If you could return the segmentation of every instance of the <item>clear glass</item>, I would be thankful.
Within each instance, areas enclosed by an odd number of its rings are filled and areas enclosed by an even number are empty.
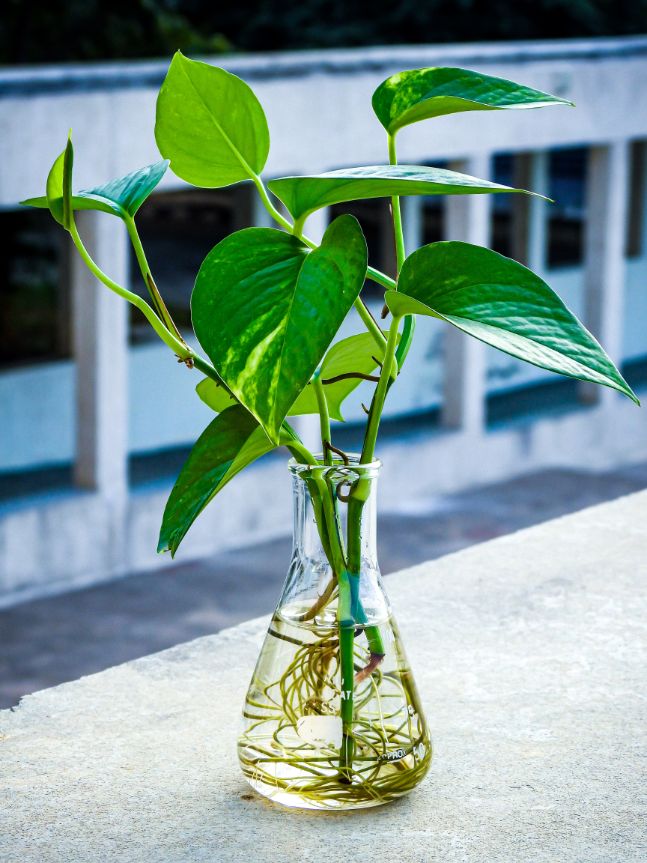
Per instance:
[[[360,466],[356,457],[347,465],[337,461],[331,467],[305,466],[290,461],[294,493],[294,548],[289,571],[253,674],[243,710],[243,730],[239,739],[239,758],[244,775],[255,790],[274,801],[291,807],[337,810],[380,805],[408,793],[425,777],[432,759],[431,739],[414,681],[383,585],[376,556],[376,486],[380,462]]]

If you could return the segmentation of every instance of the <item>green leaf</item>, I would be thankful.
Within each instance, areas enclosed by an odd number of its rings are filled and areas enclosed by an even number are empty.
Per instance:
[[[49,209],[53,217],[60,225],[64,226],[63,185],[64,167],[67,147],[56,159],[48,175],[46,183],[46,195],[43,199],[43,207]]]
[[[384,354],[384,349],[377,346],[371,334],[367,333],[362,333],[345,338],[331,346],[322,363],[320,375],[323,382],[340,375],[355,372],[370,374],[375,372],[378,367],[377,359],[382,361]],[[325,392],[327,399],[331,418],[344,422],[341,410],[342,404],[349,394],[357,388],[363,381],[359,378],[350,378],[330,384],[325,384]]]
[[[229,390],[262,424],[271,439],[277,442],[281,423],[316,369],[362,287],[367,265],[366,244],[357,220],[345,214],[333,221],[326,231],[320,247],[311,252],[294,236],[269,228],[249,228],[229,236],[212,249],[200,268],[192,297],[192,320],[197,337]]]
[[[243,407],[235,406],[226,410],[213,420],[198,439],[180,473],[165,507],[157,551],[170,550],[174,556],[182,540],[197,517],[214,497],[233,477],[258,458],[274,449],[274,445],[251,415]],[[285,445],[294,439],[287,430],[282,429],[280,442]]]
[[[160,153],[170,160],[171,168],[178,177],[194,185],[205,187],[222,187],[247,179],[263,170],[269,151],[269,131],[262,107],[250,87],[239,78],[223,69],[186,58],[179,51],[173,58],[157,99],[155,134]]]
[[[362,199],[408,195],[471,194],[513,192],[531,193],[444,169],[412,165],[379,165],[337,170],[316,175],[279,178],[268,182],[269,188],[286,206],[295,219],[301,219],[319,208],[340,203]]]
[[[404,126],[426,119],[463,111],[536,108],[556,104],[573,105],[569,101],[510,81],[459,68],[432,67],[423,69],[405,71],[389,77],[374,92],[372,104],[379,121],[391,136]]]
[[[97,210],[124,218],[128,216],[133,217],[144,202],[160,182],[168,167],[168,160],[163,160],[132,172],[123,177],[92,189],[79,191],[72,196],[72,203],[75,210]],[[49,207],[47,196],[24,200],[22,205],[40,208]]]
[[[220,413],[238,403],[228,392],[225,388],[212,379],[207,377],[198,383],[195,389],[197,394],[202,401],[216,413]]]
[[[378,368],[375,357],[382,361],[384,351],[376,346],[373,336],[367,332],[345,338],[332,345],[322,361],[320,377],[325,380],[352,372],[370,374]],[[210,378],[205,378],[196,386],[196,392],[204,403],[218,414],[237,403],[225,389]],[[360,378],[348,378],[324,386],[331,418],[340,421],[345,421],[341,409],[342,404],[349,394],[363,382]],[[317,399],[311,381],[299,395],[288,412],[288,416],[308,414],[317,414],[319,410]]]
[[[542,368],[577,379],[607,386],[622,392],[637,403],[637,398],[602,348],[545,282],[521,264],[488,249],[460,242],[438,242],[423,247],[406,259],[400,275],[399,290],[386,292],[386,301],[394,315],[424,314],[445,320],[464,332],[504,352]]]

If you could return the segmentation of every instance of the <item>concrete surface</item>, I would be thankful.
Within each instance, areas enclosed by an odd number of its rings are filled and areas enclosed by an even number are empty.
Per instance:
[[[0,612],[0,708],[14,706],[24,694],[56,685],[227,627],[270,611],[277,600],[289,561],[291,540],[286,536],[256,545],[220,553],[200,561],[181,562],[183,551],[176,566],[156,572],[142,572],[98,586],[21,604]],[[460,549],[616,497],[647,488],[647,463],[621,470],[598,473],[579,471],[551,470],[431,499],[410,500],[398,513],[383,513],[379,520],[378,541],[381,570],[387,574]]]
[[[642,589],[647,543],[647,491],[465,550],[392,576],[387,585],[435,737],[436,755],[430,776],[409,797],[383,808],[337,815],[284,810],[256,796],[243,781],[236,762],[235,744],[240,706],[267,621],[261,619],[24,699],[17,710],[0,713],[0,859],[3,863],[182,862],[309,861],[488,863],[638,863],[643,861],[640,757],[645,753],[644,659],[645,598]]]

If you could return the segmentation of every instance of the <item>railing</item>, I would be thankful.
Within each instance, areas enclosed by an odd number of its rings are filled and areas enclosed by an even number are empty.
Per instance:
[[[385,162],[385,144],[370,109],[370,93],[381,79],[401,68],[441,64],[474,67],[562,95],[578,103],[578,110],[457,115],[401,134],[401,162],[449,160],[459,171],[489,178],[495,152],[510,152],[532,189],[547,189],[547,152],[553,147],[588,146],[584,258],[578,302],[585,320],[617,362],[637,352],[624,347],[628,313],[638,343],[640,318],[647,324],[645,280],[647,273],[647,219],[642,215],[642,256],[625,262],[631,145],[647,139],[647,38],[563,42],[357,50],[217,60],[252,81],[268,114],[274,142],[268,175],[324,170],[346,165],[347,151],[364,164]],[[62,443],[72,414],[76,416],[76,444],[49,448],[73,457],[76,487],[93,492],[83,505],[101,546],[85,557],[80,550],[70,552],[74,580],[120,572],[134,565],[154,565],[154,557],[113,551],[129,542],[133,502],[128,491],[128,460],[131,453],[189,443],[209,418],[192,393],[186,369],[175,365],[163,346],[128,346],[128,309],[119,299],[98,287],[74,256],[68,268],[72,299],[73,363],[0,373],[0,394],[10,409],[0,443],[5,453],[22,454],[15,464],[30,464],[18,386],[28,384],[27,400],[41,387],[60,387],[75,404],[31,414],[30,435],[39,423],[43,436]],[[450,330],[442,336],[442,360],[429,356],[433,324],[419,337],[417,372],[392,405],[392,416],[439,406],[445,434],[426,439],[419,447],[433,449],[434,472],[410,477],[414,490],[445,489],[571,458],[590,465],[647,455],[647,437],[641,414],[626,408],[612,391],[580,387],[580,402],[596,407],[593,413],[534,419],[524,443],[488,431],[486,410],[492,366],[489,349]],[[47,168],[72,125],[75,135],[79,186],[94,184],[156,159],[152,136],[155,95],[166,64],[143,63],[0,72],[0,121],[14,130],[0,142],[0,205],[12,209],[20,198],[41,192]],[[130,280],[128,241],[120,221],[87,211],[78,217],[95,259],[123,284]],[[486,245],[490,242],[491,200],[487,195],[447,199],[445,217],[446,237]],[[546,264],[546,205],[538,199],[518,199],[513,213],[524,259],[551,281]],[[0,563],[0,591],[30,585],[44,564],[46,537],[21,522],[22,537],[35,546],[33,563],[19,559],[19,546],[7,545]],[[0,534],[15,529],[16,519],[41,518],[54,501],[23,503],[20,514],[9,504],[0,518]],[[422,242],[422,199],[406,199],[403,213],[409,250]],[[160,500],[141,508],[141,535],[150,543]],[[205,530],[193,547],[196,554],[212,549],[224,536]],[[322,233],[328,215],[322,211],[308,222],[311,235]],[[575,272],[555,274],[568,292],[577,294]],[[181,182],[169,174],[159,194],[181,188]],[[267,216],[247,200],[253,222],[263,225]],[[52,565],[55,580],[65,579],[65,561]],[[311,435],[313,424],[300,420],[301,433]],[[643,325],[643,350],[647,356],[647,326]],[[642,178],[642,214],[645,209],[646,186]],[[64,518],[77,518],[80,510],[73,508]],[[250,534],[232,528],[239,541]],[[70,528],[70,545],[79,545]]]

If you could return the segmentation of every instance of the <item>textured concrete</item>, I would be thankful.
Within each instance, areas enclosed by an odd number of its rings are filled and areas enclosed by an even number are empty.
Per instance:
[[[234,625],[253,616],[268,613],[276,602],[290,557],[290,539],[286,536],[272,541],[214,555],[197,562],[180,563],[162,571],[148,571],[86,589],[21,604],[0,612],[0,708],[13,706],[25,694],[77,678]],[[621,471],[599,473],[558,470],[548,471],[432,499],[408,500],[398,513],[384,513],[378,521],[378,549],[382,572],[387,574],[606,500],[647,488],[647,462]]]
[[[392,576],[387,584],[435,736],[436,756],[430,777],[411,796],[387,807],[354,814],[307,814],[284,810],[257,797],[243,782],[234,753],[240,705],[267,620],[260,619],[79,681],[27,697],[16,711],[0,713],[0,859],[3,863],[116,862],[325,861],[487,863],[638,863],[643,861],[640,756],[644,755],[643,640],[647,608],[640,590],[647,544],[647,491],[475,547]]]

